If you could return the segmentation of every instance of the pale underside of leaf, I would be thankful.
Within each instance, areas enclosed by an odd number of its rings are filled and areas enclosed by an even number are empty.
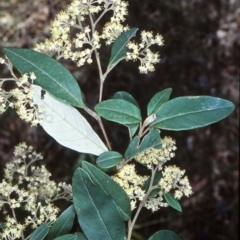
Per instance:
[[[31,85],[35,92],[34,97],[34,102],[38,107],[43,109],[44,115],[44,120],[41,125],[48,134],[50,135],[58,142],[62,145],[71,149],[81,152],[93,154],[97,156],[104,152],[108,151],[107,147],[106,147],[102,141],[94,131],[90,125],[86,120],[76,109],[71,106],[61,102],[51,96],[46,92],[43,99],[41,99],[41,87],[35,85]]]

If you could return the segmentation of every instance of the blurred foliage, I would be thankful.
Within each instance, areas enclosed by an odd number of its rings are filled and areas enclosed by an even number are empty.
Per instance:
[[[163,131],[161,136],[170,135],[176,139],[178,148],[175,159],[172,163],[186,169],[195,193],[191,198],[182,201],[183,214],[170,209],[163,209],[153,214],[148,211],[143,211],[140,217],[134,237],[135,240],[143,240],[159,229],[165,228],[176,231],[184,240],[238,240],[238,166],[239,142],[238,138],[239,130],[239,97],[240,3],[236,0],[157,0],[147,0],[143,1],[135,0],[130,0],[128,22],[129,26],[161,33],[166,44],[158,50],[161,55],[161,63],[156,66],[156,71],[147,75],[142,75],[138,72],[136,63],[121,62],[109,76],[105,83],[104,100],[110,97],[117,91],[128,91],[136,98],[145,116],[147,103],[156,92],[169,87],[173,88],[172,97],[191,95],[209,95],[224,98],[232,101],[236,106],[234,113],[226,119],[218,123],[205,128],[183,132],[173,132]],[[11,160],[14,146],[21,141],[25,141],[33,146],[44,155],[44,160],[56,181],[71,181],[72,173],[81,160],[88,160],[94,162],[94,158],[65,149],[48,136],[40,127],[32,128],[18,118],[14,112],[9,110],[0,117],[0,176],[5,163]],[[11,0],[0,2],[0,48],[10,46],[31,48],[36,43],[42,41],[49,36],[49,23],[54,17],[70,0]],[[78,80],[84,93],[87,104],[92,108],[97,103],[98,95],[98,76],[94,64],[77,69],[72,62],[66,61],[66,65]],[[127,129],[121,127],[116,124],[105,122],[115,151],[123,152],[127,145]],[[96,131],[100,133],[99,128],[94,120],[88,117],[90,122]],[[1,67],[1,76],[7,76],[7,71]],[[107,62],[110,55],[104,55],[103,62]]]

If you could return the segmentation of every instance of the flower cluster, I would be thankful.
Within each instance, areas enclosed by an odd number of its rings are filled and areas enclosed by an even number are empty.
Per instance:
[[[5,62],[5,60],[0,58],[0,63],[6,64],[12,74],[12,78],[0,79],[0,114],[6,111],[7,107],[15,108],[17,113],[20,117],[22,119],[26,122],[30,122],[32,126],[36,126],[37,124],[42,122],[43,118],[43,109],[38,108],[34,103],[33,100],[34,91],[31,87],[31,85],[36,78],[35,74],[32,72],[28,74],[26,73],[20,77],[16,77],[12,70],[12,66],[9,62]],[[7,81],[15,81],[17,87],[9,91],[5,91],[1,86]]]
[[[137,199],[141,201],[142,201],[145,195],[145,191],[141,189],[144,183],[147,179],[149,177],[145,176],[141,176],[136,173],[134,164],[127,164],[129,165],[125,165],[117,174],[112,177],[126,192],[131,200],[131,207],[132,211],[136,206],[136,203]]]
[[[21,143],[15,147],[15,148],[13,161],[6,164],[6,168],[4,170],[4,178],[0,184],[0,211],[2,210],[6,216],[3,232],[0,235],[4,239],[17,239],[24,236],[25,231],[29,227],[35,228],[40,225],[46,222],[52,222],[56,220],[59,210],[52,202],[61,198],[68,200],[72,200],[72,191],[71,186],[64,183],[57,184],[49,178],[51,175],[44,166],[37,167],[32,165],[32,163],[42,159],[41,155],[35,152],[31,146],[27,146],[26,143]],[[24,209],[26,216],[24,222],[20,223],[17,214],[18,209]]]
[[[182,199],[180,198],[184,195],[188,197],[189,196],[192,194],[192,189],[189,183],[187,176],[183,177],[185,170],[181,170],[177,167],[175,165],[173,166],[166,166],[162,172],[162,177],[159,182],[158,184],[163,192],[166,193],[170,192],[170,191],[175,189],[174,196],[177,199]]]
[[[131,60],[136,61],[137,59],[140,60],[141,66],[140,64],[139,69],[140,73],[146,73],[151,72],[155,70],[154,65],[160,61],[158,53],[154,53],[148,48],[151,46],[155,44],[162,46],[163,44],[163,39],[161,35],[156,35],[156,37],[153,37],[153,33],[151,32],[142,31],[141,34],[141,43],[139,44],[136,43],[131,41],[127,44],[127,46],[131,51],[126,53],[128,54],[127,55],[126,60]]]
[[[148,178],[147,176],[141,176],[136,173],[134,164],[128,164],[121,168],[117,174],[112,177],[127,193],[131,200],[131,206],[133,210],[136,206],[136,200],[143,201],[143,206],[147,208],[152,210],[153,212],[157,210],[161,207],[168,207],[169,205],[164,198],[164,194],[173,193],[175,199],[180,199],[184,195],[188,197],[192,194],[192,190],[188,178],[183,176],[185,172],[184,170],[180,170],[177,166],[167,166],[163,169],[162,165],[175,156],[176,145],[175,141],[170,137],[164,137],[162,140],[162,148],[160,149],[151,148],[139,154],[135,157],[135,160],[151,169],[152,174],[148,189],[144,190],[148,184],[144,184]],[[155,175],[157,171],[161,171],[161,178],[157,183],[155,180]]]
[[[76,62],[78,66],[82,66],[86,62],[90,64],[92,61],[92,55],[93,51],[100,48],[100,38],[105,39],[106,43],[109,44],[119,36],[122,32],[128,30],[120,24],[126,19],[124,17],[127,13],[127,3],[120,0],[100,0],[96,1],[80,0],[75,0],[64,10],[59,13],[51,24],[50,28],[52,36],[43,43],[37,44],[36,50],[51,55],[56,54],[58,58],[71,59]],[[95,31],[96,25],[107,11],[113,11],[113,15],[110,22],[106,23],[102,35]],[[71,40],[70,35],[71,28],[77,30],[77,34]]]
[[[73,2],[63,11],[59,13],[51,24],[50,28],[51,34],[51,38],[46,40],[44,43],[37,44],[35,50],[50,55],[56,55],[58,59],[62,58],[66,59],[70,59],[76,62],[79,67],[86,63],[92,64],[92,53],[100,48],[101,46],[100,40],[103,39],[107,45],[113,43],[122,33],[127,31],[130,27],[122,25],[126,19],[125,17],[128,13],[127,9],[128,3],[122,0],[100,0],[96,1],[88,0],[73,0]],[[163,44],[162,36],[158,35],[155,38],[151,32],[142,31],[141,36],[141,43],[137,44],[133,42],[129,42],[127,46],[130,51],[127,53],[126,60],[135,60],[139,59],[141,63],[139,69],[141,73],[146,73],[150,71],[154,71],[154,64],[159,62],[159,53],[154,53],[148,48],[154,44],[161,45]],[[103,27],[101,32],[96,31],[96,25],[108,11],[112,11],[113,14],[109,21]]]
[[[6,91],[2,88],[3,83],[8,80],[2,79],[0,79],[0,114],[1,114],[6,111],[7,106],[11,103],[9,100],[11,98],[12,94],[10,92]],[[0,58],[0,64],[6,64],[4,59],[2,58]]]
[[[161,189],[160,190],[157,195],[153,197],[149,197],[145,203],[144,204],[145,207],[152,210],[153,212],[158,210],[161,207],[165,207],[169,206],[167,202],[165,200],[163,196],[164,194],[171,193],[169,192],[174,193],[174,198],[177,199],[181,199],[183,195],[187,196],[188,198],[192,193],[192,189],[189,183],[187,176],[183,177],[183,176],[185,172],[184,170],[180,170],[178,167],[174,166],[166,166],[162,172],[161,171],[162,176],[158,183],[153,187],[157,188]]]
[[[168,161],[175,156],[175,153],[172,151],[175,151],[177,149],[175,140],[174,140],[170,137],[164,137],[162,140],[162,148],[160,149],[152,148],[145,150],[147,151],[142,152],[135,157],[136,161],[137,161],[142,164],[147,166],[149,169],[153,169],[157,164],[159,170],[163,169],[162,168],[162,165],[167,161]]]
[[[29,80],[32,81],[36,78],[33,72],[30,75],[26,74],[16,80],[16,85],[17,83],[18,87],[10,91],[11,95],[13,96],[14,100],[12,104],[9,105],[14,108],[15,108],[17,113],[20,117],[22,119],[26,122],[31,122],[32,126],[36,126],[37,124],[42,122],[43,118],[43,109],[38,108],[34,103],[33,100],[34,91],[31,87],[31,84],[29,84]]]

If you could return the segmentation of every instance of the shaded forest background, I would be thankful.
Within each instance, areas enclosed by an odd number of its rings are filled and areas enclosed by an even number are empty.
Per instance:
[[[158,230],[163,228],[172,230],[179,234],[184,240],[238,240],[238,221],[239,133],[239,94],[240,40],[240,1],[234,0],[130,0],[127,22],[130,27],[137,27],[141,30],[147,30],[162,34],[165,42],[164,46],[156,49],[161,55],[161,62],[156,67],[156,71],[147,75],[143,75],[138,72],[137,63],[121,62],[111,73],[106,81],[103,98],[108,99],[117,91],[127,91],[133,95],[142,109],[146,109],[147,103],[155,93],[169,87],[173,88],[172,98],[180,96],[207,95],[228,99],[235,104],[236,109],[227,119],[207,127],[195,130],[180,132],[174,132],[162,131],[162,136],[169,135],[176,139],[178,148],[173,163],[184,169],[189,177],[194,193],[190,198],[181,200],[183,212],[179,213],[172,209],[163,209],[153,214],[149,211],[143,211],[139,218],[133,238],[137,240],[144,240]],[[77,153],[61,146],[44,132],[40,127],[34,128],[20,120],[14,111],[9,110],[0,117],[0,177],[5,163],[12,159],[14,146],[20,142],[26,142],[44,155],[44,162],[55,180],[71,182],[71,177],[75,169],[83,158],[93,162],[95,157]],[[36,1],[28,0],[11,0],[0,2],[0,47],[18,47],[31,48],[49,36],[49,23],[59,11],[69,4],[71,0],[40,0]],[[79,69],[69,60],[64,63],[77,79],[84,94],[85,100],[89,107],[93,108],[98,98],[98,75],[95,64],[83,66]],[[112,123],[105,122],[107,131],[109,135],[114,149],[123,153],[128,144],[127,129]],[[101,60],[107,64],[110,48],[106,48]],[[95,130],[100,133],[97,123],[92,118],[87,118]],[[9,73],[1,66],[1,77],[6,77]],[[0,57],[4,56],[1,50]]]

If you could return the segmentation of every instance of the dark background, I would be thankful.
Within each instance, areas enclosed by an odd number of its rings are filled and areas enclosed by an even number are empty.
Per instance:
[[[128,91],[137,99],[145,117],[147,103],[155,93],[169,87],[173,88],[172,98],[179,96],[207,95],[224,98],[233,102],[237,108],[228,118],[207,127],[189,131],[175,132],[162,131],[162,136],[168,135],[176,139],[177,145],[176,157],[170,163],[185,169],[193,188],[194,193],[190,198],[181,200],[183,212],[179,213],[172,209],[163,209],[153,214],[149,211],[143,211],[139,218],[133,238],[137,240],[146,239],[155,232],[163,228],[173,230],[185,240],[233,240],[238,239],[238,180],[239,142],[238,138],[239,128],[239,86],[240,12],[240,5],[239,1],[215,0],[130,0],[127,21],[128,26],[163,34],[165,46],[154,49],[161,53],[161,63],[156,65],[156,71],[146,75],[140,74],[137,69],[138,63],[122,62],[111,72],[106,81],[103,98],[108,99],[117,91]],[[44,155],[44,162],[56,181],[65,181],[70,182],[74,170],[83,158],[93,162],[96,157],[90,157],[67,149],[61,146],[45,133],[40,127],[34,128],[20,120],[14,111],[9,110],[0,117],[0,175],[5,163],[12,159],[14,146],[20,142],[25,141]],[[42,41],[49,36],[49,23],[59,11],[71,1],[59,0],[54,1],[40,0],[36,1],[11,0],[0,2],[0,48],[8,46],[31,48],[37,43]],[[88,106],[92,108],[97,103],[98,95],[98,76],[95,64],[77,69],[72,62],[64,62],[79,82]],[[123,153],[128,143],[127,129],[121,127],[116,124],[104,122],[114,150],[118,151]],[[92,118],[87,118],[95,130],[100,133],[97,123]],[[110,49],[106,48],[102,61],[107,63]],[[1,77],[9,76],[7,70],[1,67]]]

